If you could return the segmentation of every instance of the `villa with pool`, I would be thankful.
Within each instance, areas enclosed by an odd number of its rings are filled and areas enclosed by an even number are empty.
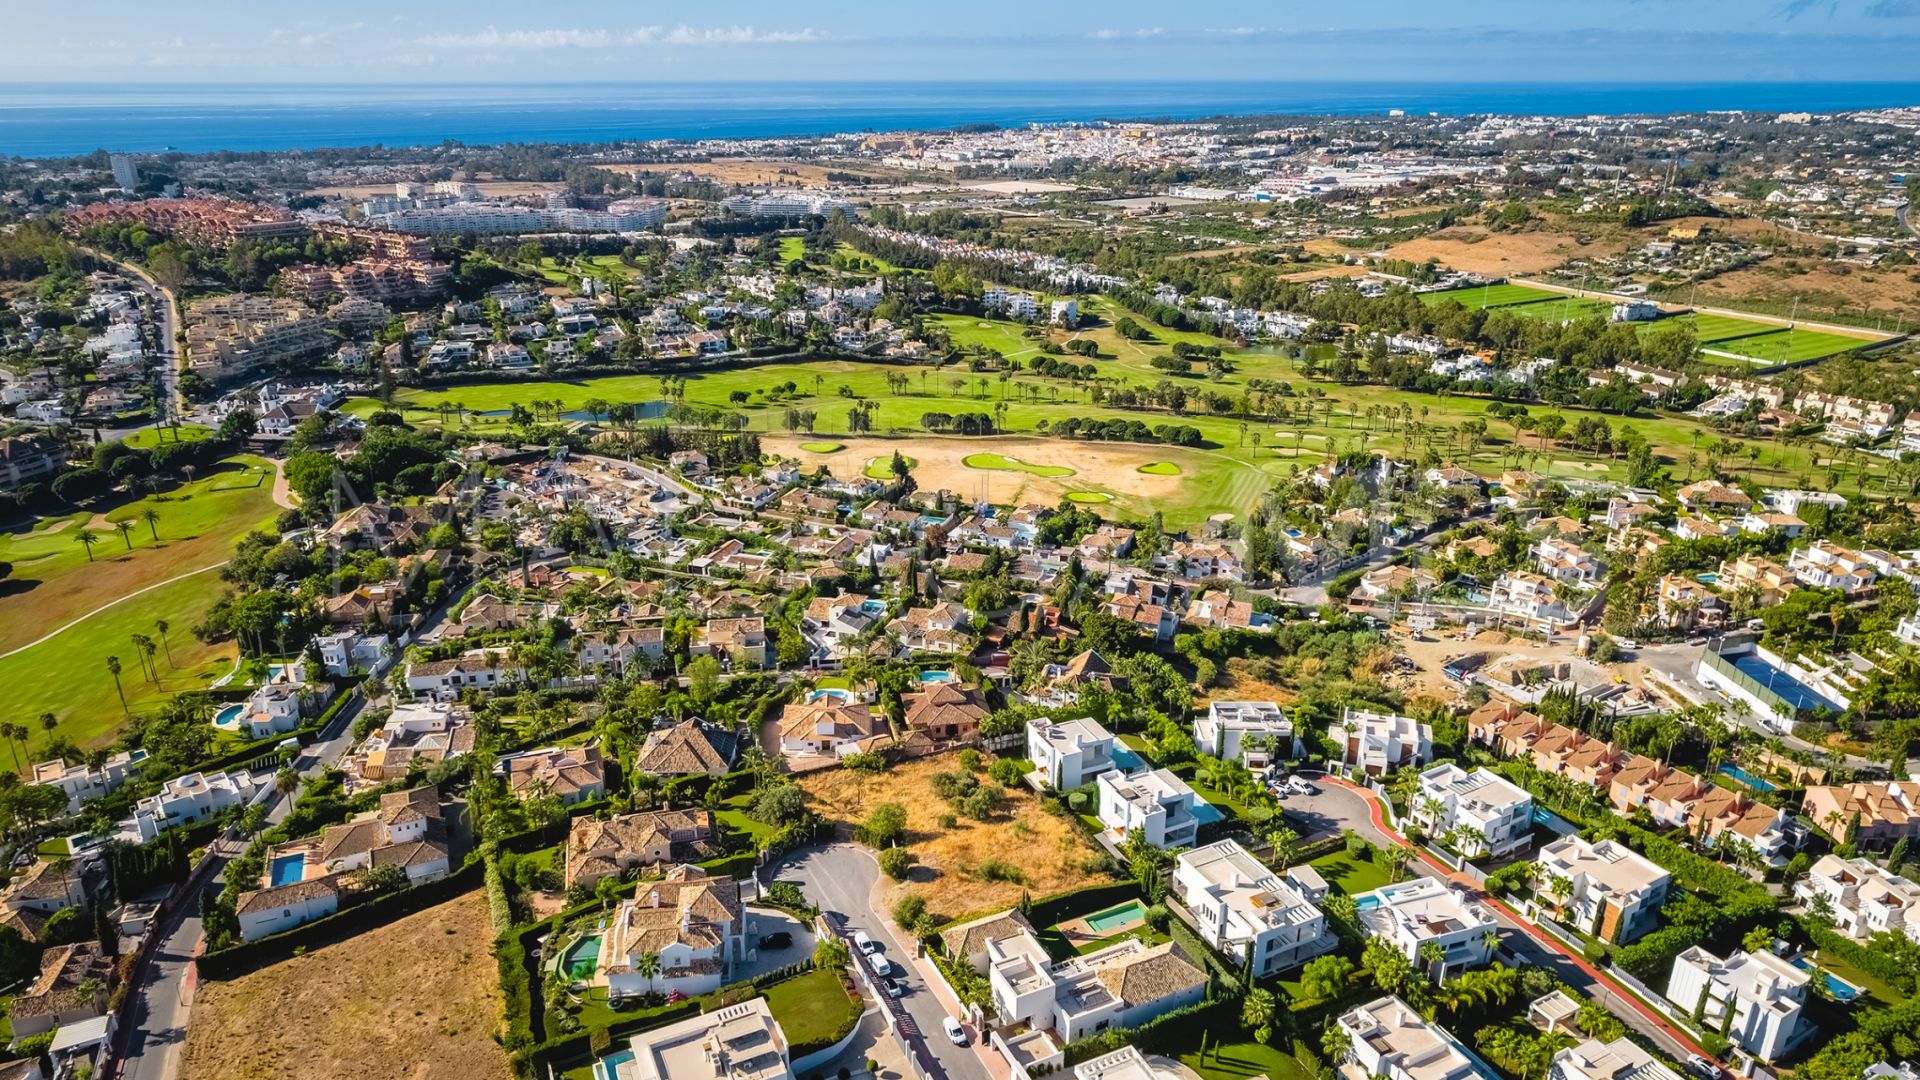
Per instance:
[[[335,912],[343,893],[353,888],[347,877],[353,871],[388,866],[401,866],[412,885],[442,877],[450,870],[450,845],[436,787],[429,786],[382,795],[378,806],[314,836],[269,847],[259,889],[241,894],[236,905],[243,940],[252,941]]]
[[[708,874],[685,864],[669,870],[663,880],[643,883],[634,897],[623,901],[599,933],[599,946],[590,983],[606,986],[609,1000],[676,991],[691,997],[713,990],[729,982],[734,966],[746,957],[746,921],[737,880]],[[640,958],[651,956],[657,963],[642,963]]]

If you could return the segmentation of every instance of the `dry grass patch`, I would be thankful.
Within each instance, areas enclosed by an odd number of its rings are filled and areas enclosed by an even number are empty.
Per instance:
[[[1007,505],[1037,502],[1054,507],[1069,491],[1085,489],[1088,477],[1097,477],[1116,494],[1150,500],[1173,499],[1187,479],[1180,475],[1158,475],[1139,472],[1141,466],[1168,459],[1168,448],[1154,445],[1004,436],[988,440],[978,438],[926,436],[897,439],[847,439],[833,452],[802,451],[812,440],[802,436],[770,434],[760,436],[767,452],[803,460],[810,467],[824,463],[832,474],[845,480],[868,474],[870,462],[888,463],[896,450],[912,461],[912,474],[921,490],[946,489],[970,498],[984,486],[986,501]],[[1016,461],[1068,467],[1078,475],[1038,476],[1029,471],[966,465],[969,456],[984,460],[991,456],[983,448]]]
[[[1433,257],[1448,268],[1493,275],[1537,273],[1560,265],[1574,258],[1619,254],[1625,242],[1609,240],[1583,244],[1571,234],[1542,230],[1495,234],[1476,228],[1462,227],[1442,230],[1389,248],[1391,256],[1419,263]]]
[[[509,1076],[508,1056],[493,1039],[503,1016],[484,893],[476,891],[354,938],[228,981],[206,982],[199,988],[192,1011],[182,1073],[185,1078],[231,1080],[473,1080]]]
[[[799,780],[816,812],[840,822],[858,826],[872,806],[890,801],[906,807],[910,849],[919,863],[909,882],[888,884],[887,906],[907,889],[921,894],[936,917],[949,918],[1004,908],[1018,902],[1024,887],[1037,897],[1110,879],[1086,869],[1098,852],[1066,821],[1047,812],[1031,789],[1010,787],[1003,810],[991,821],[981,822],[960,818],[952,828],[940,828],[941,817],[952,812],[947,803],[932,793],[933,775],[960,768],[958,755],[950,752],[901,764],[875,776],[840,768],[806,775]],[[990,859],[1013,865],[1025,882],[986,880],[977,870]]]

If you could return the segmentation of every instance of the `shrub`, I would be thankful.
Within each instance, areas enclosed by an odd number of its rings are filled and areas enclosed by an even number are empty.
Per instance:
[[[982,880],[1007,882],[1019,884],[1025,881],[1024,873],[1016,866],[1002,859],[990,857],[981,862],[976,869],[976,873]]]
[[[1021,782],[1027,770],[1019,759],[1011,758],[1002,758],[995,761],[989,769],[989,775],[992,780],[1004,786],[1013,786]]]
[[[942,830],[950,830],[956,828],[958,823],[958,819],[956,815],[952,813],[943,813],[937,817],[937,823]]]
[[[969,747],[961,751],[958,756],[959,766],[969,772],[975,772],[979,770],[982,760],[982,753],[977,749]]]
[[[893,847],[881,852],[878,859],[881,870],[891,879],[902,880],[908,876],[915,861],[913,854],[905,848]]]
[[[891,915],[895,924],[905,929],[910,929],[926,911],[926,901],[916,893],[907,893],[900,897],[891,910]]]

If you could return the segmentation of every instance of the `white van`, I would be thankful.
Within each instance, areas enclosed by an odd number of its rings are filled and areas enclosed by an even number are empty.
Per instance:
[[[853,941],[855,945],[861,952],[870,956],[878,954],[881,950],[880,945],[876,942],[864,931],[856,931],[853,936]]]

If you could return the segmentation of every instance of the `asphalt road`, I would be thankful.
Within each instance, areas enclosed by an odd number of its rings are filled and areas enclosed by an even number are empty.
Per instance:
[[[838,844],[806,851],[779,865],[777,879],[798,881],[812,902],[845,918],[848,931],[863,931],[883,945],[884,955],[906,974],[895,978],[907,988],[902,1002],[925,1037],[926,1044],[950,1080],[990,1080],[986,1069],[970,1049],[953,1045],[942,1033],[942,1023],[947,1014],[908,958],[912,951],[895,936],[889,918],[871,908],[871,898],[878,879],[878,865],[867,851],[852,845]]]
[[[163,425],[180,413],[179,379],[180,358],[176,345],[178,325],[174,297],[143,269],[95,249],[86,249],[98,259],[116,266],[135,279],[148,298],[158,324],[156,339],[157,349],[154,359],[160,386],[155,396],[155,426]],[[108,438],[122,438],[138,429],[119,429],[112,432],[102,432]]]

